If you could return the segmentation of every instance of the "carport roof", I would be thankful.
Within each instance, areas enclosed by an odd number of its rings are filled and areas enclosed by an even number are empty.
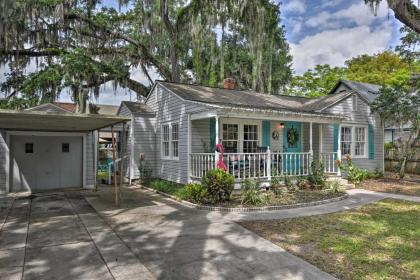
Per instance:
[[[61,114],[47,112],[33,111],[0,110],[0,129],[15,130],[47,131],[74,132],[91,131],[125,122],[131,119],[123,116],[103,115],[89,114],[59,113]]]

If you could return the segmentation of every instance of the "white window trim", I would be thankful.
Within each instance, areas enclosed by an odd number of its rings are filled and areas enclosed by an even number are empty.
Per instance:
[[[161,123],[160,150],[161,148],[161,159],[164,160],[172,160],[176,161],[179,160],[179,156],[180,152],[179,150],[180,132],[180,126],[179,122],[164,122],[166,123]],[[177,124],[178,126],[178,141],[177,139],[178,145],[178,156],[176,157],[173,156],[173,149],[172,145],[173,141],[172,136],[172,128],[173,124]],[[168,141],[169,143],[169,156],[165,156],[164,154],[163,145],[163,127],[165,126],[169,126],[169,137]]]
[[[367,159],[368,157],[368,147],[369,149],[368,140],[368,126],[366,125],[357,125],[347,124],[343,124],[340,129],[343,127],[347,127],[351,128],[351,139],[350,154],[351,158],[360,159]],[[365,134],[365,144],[364,153],[365,154],[356,156],[355,153],[356,133],[355,134],[356,128],[364,128]],[[340,147],[342,142],[340,138]],[[342,133],[341,131],[340,134]]]
[[[223,124],[237,124],[238,126],[238,153],[243,153],[244,131],[244,125],[257,125],[258,139],[258,146],[261,146],[262,136],[262,121],[260,120],[243,119],[233,118],[221,118],[220,122],[219,123],[219,136],[222,141],[224,140],[223,137]]]

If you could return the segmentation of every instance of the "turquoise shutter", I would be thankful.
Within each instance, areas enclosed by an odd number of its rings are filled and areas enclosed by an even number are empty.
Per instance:
[[[213,118],[210,118],[210,123],[209,127],[210,131],[209,130],[210,140],[209,147],[211,152],[215,151],[216,135],[216,120],[213,116]]]
[[[339,128],[339,124],[333,124],[333,152],[337,152],[338,150],[338,140]]]
[[[263,147],[267,147],[270,146],[271,133],[270,132],[270,121],[266,120],[262,121],[262,145]]]
[[[368,132],[368,145],[369,159],[374,159],[375,149],[374,132],[373,126],[370,124],[369,123]]]

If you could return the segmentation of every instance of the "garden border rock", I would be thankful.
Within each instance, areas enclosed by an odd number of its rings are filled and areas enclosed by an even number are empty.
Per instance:
[[[291,204],[287,205],[279,205],[256,207],[222,207],[202,205],[196,204],[188,201],[182,200],[174,196],[151,188],[140,185],[140,188],[153,192],[160,194],[173,200],[176,202],[188,207],[193,208],[200,210],[212,211],[219,212],[256,212],[271,211],[287,209],[298,208],[320,205],[340,201],[345,199],[350,196],[346,193],[341,196],[336,197],[328,199],[321,200],[308,202]]]

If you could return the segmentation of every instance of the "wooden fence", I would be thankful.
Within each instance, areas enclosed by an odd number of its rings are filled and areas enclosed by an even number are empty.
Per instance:
[[[414,156],[408,161],[406,167],[406,171],[407,173],[420,174],[420,147],[416,147]],[[397,151],[394,149],[387,149],[389,150],[385,150],[385,170],[388,171],[395,171],[395,169],[398,165]]]

